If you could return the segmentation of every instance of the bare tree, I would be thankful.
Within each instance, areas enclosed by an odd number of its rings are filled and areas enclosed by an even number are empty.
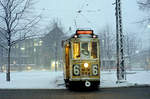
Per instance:
[[[127,61],[126,65],[128,65],[126,67],[130,69],[132,64],[131,63],[131,62],[133,58],[132,57],[140,51],[142,47],[142,43],[141,39],[137,38],[136,35],[137,34],[131,33],[129,34],[128,32],[125,36],[124,34],[124,46],[125,58],[127,59],[126,63]]]
[[[32,31],[33,27],[39,22],[39,16],[33,17],[32,15],[32,19],[30,16],[31,8],[34,3],[33,0],[0,0],[0,38],[3,39],[3,43],[0,43],[0,46],[6,49],[8,53],[8,65],[6,75],[6,80],[9,81],[10,81],[10,61],[11,47],[15,44],[32,36],[33,36]]]
[[[142,21],[141,19],[140,23],[142,23],[142,25],[144,25],[149,28],[149,25],[147,24],[150,24],[150,0],[138,0],[138,2],[137,2],[139,5],[140,10],[145,11],[146,11],[147,15],[147,16],[144,17]],[[150,42],[150,36],[149,34],[148,42]],[[150,55],[150,51],[149,50],[148,55]],[[150,45],[148,46],[149,48],[150,50]],[[146,56],[145,57],[146,59]],[[146,61],[145,60],[145,62],[146,62]]]
[[[136,1],[138,2],[140,9],[145,10],[150,9],[150,0],[140,0]]]
[[[111,29],[109,25],[106,25],[100,34],[100,38],[101,42],[100,41],[101,45],[101,56],[103,57],[101,57],[103,61],[102,60],[103,65],[108,66],[105,68],[110,69],[112,65],[110,62],[113,57],[115,50],[115,38]]]
[[[146,11],[150,13],[150,0],[138,0],[137,2],[139,6],[139,9],[143,11]],[[143,20],[140,21],[140,23],[150,23],[150,15],[149,15],[145,17],[144,16]]]

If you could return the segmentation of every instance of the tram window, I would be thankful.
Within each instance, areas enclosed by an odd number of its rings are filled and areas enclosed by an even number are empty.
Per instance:
[[[97,42],[92,42],[92,47],[91,54],[92,58],[97,58]]]
[[[80,43],[82,44],[81,47],[81,57],[85,58],[89,58],[90,56],[90,52],[89,54],[90,50],[89,52],[89,46],[88,42],[82,42],[84,43]]]
[[[80,59],[80,43],[78,42],[74,42],[73,45],[73,58],[76,59]]]

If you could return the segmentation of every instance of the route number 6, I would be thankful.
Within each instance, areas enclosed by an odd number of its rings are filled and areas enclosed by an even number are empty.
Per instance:
[[[80,74],[80,69],[79,65],[74,65],[73,69],[73,73],[75,76],[79,76]]]
[[[98,75],[98,66],[97,65],[93,65],[92,70],[94,76]]]

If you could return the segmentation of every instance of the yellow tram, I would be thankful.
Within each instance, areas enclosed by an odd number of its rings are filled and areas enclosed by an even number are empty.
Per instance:
[[[77,30],[75,34],[70,38],[64,41],[63,42],[63,53],[64,71],[64,79],[66,86],[66,87],[75,86],[79,86],[77,85],[88,87],[98,87],[100,83],[100,46],[98,36],[93,33],[93,30]]]

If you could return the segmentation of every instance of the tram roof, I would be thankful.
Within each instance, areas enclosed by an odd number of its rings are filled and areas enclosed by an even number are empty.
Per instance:
[[[72,39],[73,38],[98,38],[98,35],[96,35],[92,32],[94,31],[90,29],[85,30],[83,29],[77,29],[75,34],[74,34],[69,38],[65,41],[67,41]]]

